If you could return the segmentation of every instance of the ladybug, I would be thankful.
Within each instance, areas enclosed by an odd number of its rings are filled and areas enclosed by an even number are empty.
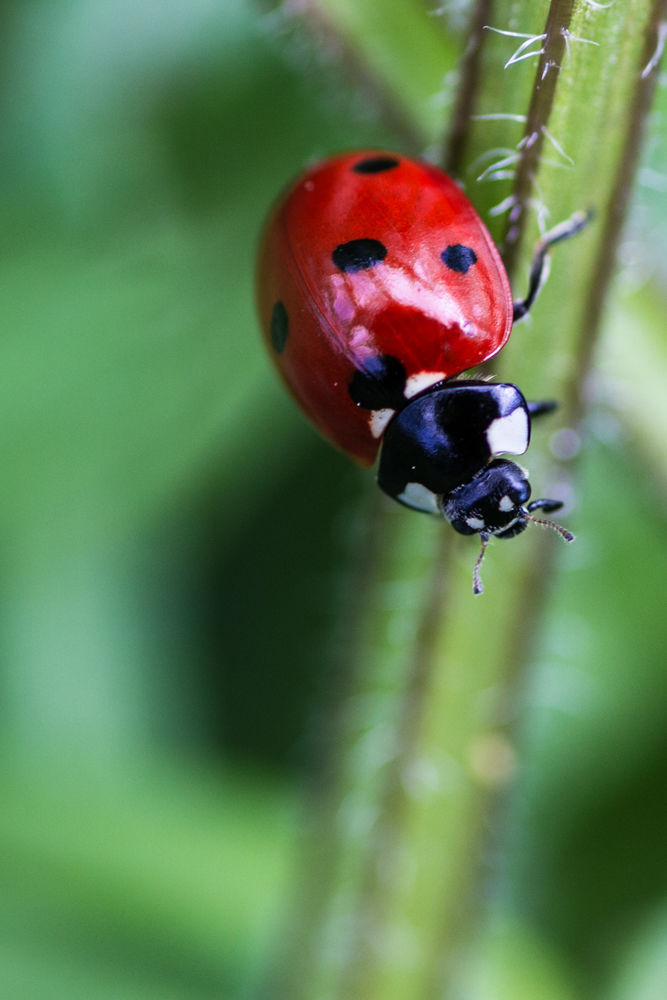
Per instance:
[[[430,164],[385,151],[362,151],[333,156],[305,171],[274,209],[263,234],[258,269],[259,313],[268,349],[290,392],[322,435],[364,466],[374,464],[379,450],[378,482],[383,491],[407,507],[445,517],[460,534],[479,534],[483,545],[474,572],[474,593],[482,592],[479,568],[489,537],[510,538],[522,532],[530,521],[548,524],[569,541],[574,537],[558,524],[531,516],[534,510],[554,511],[563,505],[547,498],[529,501],[531,489],[525,470],[502,455],[522,455],[529,446],[531,418],[554,408],[552,403],[528,403],[515,385],[457,376],[497,355],[509,337],[513,324],[527,313],[539,290],[549,247],[582,228],[589,216],[580,212],[539,241],[526,298],[514,303],[505,269],[494,242],[473,206],[450,177]]]

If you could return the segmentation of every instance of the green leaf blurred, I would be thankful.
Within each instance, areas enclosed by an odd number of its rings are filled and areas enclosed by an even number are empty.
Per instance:
[[[236,994],[256,971],[257,950],[271,947],[270,933],[284,910],[281,896],[286,887],[290,801],[281,785],[241,771],[225,771],[188,757],[153,759],[137,755],[122,775],[84,778],[78,770],[42,768],[40,775],[24,769],[0,776],[3,807],[0,817],[0,914],[3,993],[18,997],[214,997]]]

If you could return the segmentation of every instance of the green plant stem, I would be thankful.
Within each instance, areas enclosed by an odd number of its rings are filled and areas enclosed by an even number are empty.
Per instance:
[[[332,747],[338,761],[331,790],[313,834],[312,896],[306,923],[296,935],[300,952],[288,995],[306,1000],[418,1000],[455,995],[463,947],[482,918],[482,851],[495,794],[511,785],[517,758],[511,731],[513,692],[527,661],[542,617],[558,540],[534,529],[508,545],[494,543],[484,566],[485,595],[477,601],[471,596],[471,574],[476,548],[438,523],[382,504],[376,515],[371,567],[365,569],[351,688],[341,701],[341,725]],[[515,246],[517,269],[528,261],[538,228],[527,210],[537,197],[556,222],[582,206],[595,205],[600,220],[554,260],[551,279],[535,314],[541,335],[525,325],[506,354],[531,397],[566,397],[562,426],[577,418],[583,380],[582,361],[589,360],[636,160],[635,150],[657,68],[642,76],[655,48],[658,21],[664,14],[664,0],[651,0],[599,10],[582,1],[553,2],[544,28],[543,56],[530,72],[535,86],[512,86],[513,100],[524,91],[524,106],[509,105],[501,83],[514,72],[528,80],[527,62],[503,70],[508,40],[486,33],[475,61],[481,77],[472,102],[479,113],[526,113],[525,133],[542,137],[520,147],[513,194],[522,218]],[[540,491],[549,496],[569,475],[562,465],[532,461]],[[471,164],[484,152],[484,129],[476,125],[461,141],[461,162]],[[543,151],[550,135],[575,163],[554,166]],[[536,4],[512,4],[530,23]]]
[[[648,13],[647,26],[639,62],[641,69],[634,91],[625,124],[625,132],[621,155],[618,159],[607,211],[605,215],[597,260],[597,267],[591,283],[582,326],[590,333],[582,338],[579,354],[579,364],[582,371],[587,372],[592,364],[596,333],[599,329],[607,290],[613,272],[616,250],[627,212],[633,180],[637,169],[643,133],[658,80],[658,68],[664,37],[663,33],[667,16],[667,0],[655,0]],[[582,415],[581,392],[578,396],[578,414]]]
[[[514,205],[509,216],[503,255],[508,272],[512,273],[515,262],[515,250],[519,245],[522,237],[530,200],[534,192],[536,176],[542,159],[545,140],[545,129],[550,116],[557,90],[558,82],[567,51],[566,47],[574,8],[574,0],[552,0],[549,10],[530,102],[526,118],[521,159],[518,165],[513,190]]]
[[[461,172],[466,141],[471,115],[478,99],[478,86],[481,79],[480,64],[485,28],[490,23],[494,0],[480,0],[475,4],[470,23],[467,46],[462,59],[457,97],[441,158],[443,167],[451,176],[458,177]]]

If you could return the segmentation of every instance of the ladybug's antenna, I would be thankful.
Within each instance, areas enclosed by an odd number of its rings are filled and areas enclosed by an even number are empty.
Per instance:
[[[528,506],[527,504],[527,511],[524,516],[527,520],[540,525],[546,526],[556,531],[566,542],[570,542],[574,541],[575,536],[569,531],[560,525],[550,519],[536,518],[531,516],[532,511],[539,509],[549,512],[559,510],[563,505],[561,501],[546,499],[533,500]]]
[[[481,565],[489,539],[489,535],[485,533],[480,533],[481,543],[482,541],[481,549],[475,564],[473,574],[473,595],[479,595],[483,593],[483,586],[481,581],[480,570]]]
[[[535,518],[528,514],[525,516],[527,520],[540,525],[546,526],[554,530],[567,542],[571,542],[575,540],[575,535],[557,523],[549,519]]]
[[[536,500],[529,504],[527,508],[522,510],[521,517],[523,524],[527,521],[550,528],[558,533],[568,543],[575,540],[575,536],[567,529],[550,519],[534,517],[528,512],[540,508],[549,510],[558,509],[563,505],[560,501],[544,500]],[[481,579],[480,570],[490,536],[488,532],[480,532],[481,548],[473,569],[473,594],[477,596],[483,593],[484,589]]]

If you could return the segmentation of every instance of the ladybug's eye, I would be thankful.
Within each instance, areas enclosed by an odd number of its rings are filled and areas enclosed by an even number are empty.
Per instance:
[[[492,462],[468,483],[464,483],[442,499],[442,512],[456,530],[463,534],[483,533],[500,534],[513,528],[513,535],[523,529],[526,513],[521,506],[530,497],[530,486],[524,473],[516,464],[500,458]]]

